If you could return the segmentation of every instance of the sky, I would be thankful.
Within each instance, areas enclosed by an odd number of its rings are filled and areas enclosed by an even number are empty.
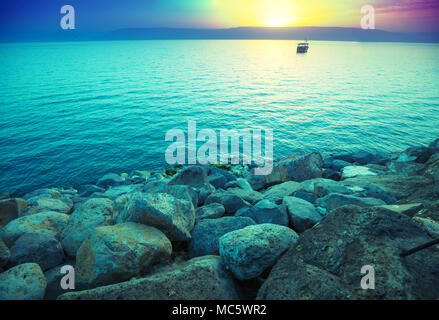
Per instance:
[[[87,32],[109,31],[124,28],[162,27],[193,28],[224,28],[246,26],[280,27],[295,26],[307,26],[360,27],[361,7],[370,3],[376,10],[376,29],[407,32],[439,31],[439,0],[122,0],[0,0],[0,28],[2,32],[55,31],[60,29],[61,9],[62,5],[72,5],[75,9],[76,29]]]

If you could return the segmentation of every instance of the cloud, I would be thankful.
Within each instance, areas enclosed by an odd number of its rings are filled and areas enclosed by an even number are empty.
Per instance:
[[[418,11],[431,10],[435,10],[433,11],[439,10],[439,0],[386,0],[381,3],[375,6],[378,13],[404,12]]]

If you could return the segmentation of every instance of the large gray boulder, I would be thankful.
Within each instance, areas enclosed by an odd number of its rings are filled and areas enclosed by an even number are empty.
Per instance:
[[[117,216],[117,223],[126,222],[132,222],[139,223],[155,227],[162,231],[172,241],[184,241],[191,238],[190,233],[194,226],[195,220],[195,211],[192,202],[176,198],[170,194],[162,193],[155,194],[145,193],[137,193],[133,195],[123,211]]]
[[[145,274],[150,271],[153,265],[165,262],[169,259],[172,252],[172,247],[171,243],[162,232],[153,227],[143,225],[134,223],[124,223],[119,225],[98,227],[91,233],[88,239],[83,242],[77,253],[76,260],[76,280],[79,285],[86,287],[95,287],[123,281],[127,280],[134,276]]]
[[[289,218],[286,209],[284,205],[278,205],[273,202],[269,200],[262,200],[254,206],[250,207],[245,207],[238,210],[235,216],[239,216],[248,217],[254,220],[258,224],[270,223],[284,226],[288,226],[289,222]]]
[[[114,224],[113,214],[114,204],[110,199],[100,198],[93,198],[88,200],[76,209],[70,217],[67,225],[64,229],[61,236],[63,247],[68,255],[72,257],[75,257],[78,250],[82,243],[96,227],[110,225]]]
[[[243,199],[234,192],[230,192],[229,189],[225,191],[223,190],[219,190],[209,195],[205,201],[205,205],[213,203],[218,203],[223,205],[227,214],[234,214],[238,210],[243,207],[247,204]]]
[[[43,273],[40,267],[34,263],[27,263],[12,268],[0,274],[0,300],[42,300],[44,296],[46,285],[46,281]]]
[[[381,206],[387,204],[383,200],[374,198],[362,198],[350,195],[339,194],[335,193],[332,193],[324,197],[316,200],[316,205],[320,207],[324,208],[329,211],[331,211],[341,206],[346,205],[354,205],[362,207]]]
[[[288,181],[283,183],[282,183],[271,187],[264,192],[263,193],[264,199],[267,199],[277,204],[283,203],[282,202],[283,197],[293,195],[295,192],[303,190],[303,189],[302,185],[298,182],[292,181]]]
[[[205,168],[201,166],[190,166],[181,170],[169,181],[169,185],[185,185],[190,186],[195,188],[199,188],[207,186],[210,186]]]
[[[323,218],[317,211],[314,205],[305,200],[295,197],[284,197],[283,201],[283,205],[286,207],[293,229],[298,232],[301,233],[308,229],[312,227]]]
[[[251,175],[247,177],[248,181],[255,190],[259,190],[270,186],[288,181],[295,181],[300,182],[311,179],[322,177],[322,173],[323,161],[322,156],[318,153],[315,152],[307,154],[294,154],[282,159],[274,164],[272,172],[268,175],[260,176]]]
[[[209,255],[218,253],[218,241],[220,237],[229,232],[243,228],[250,225],[254,225],[255,223],[251,218],[245,217],[224,217],[216,219],[205,219],[201,220],[196,224],[192,233],[192,238],[189,244],[188,254],[190,258]]]
[[[45,271],[61,263],[64,259],[64,252],[60,242],[52,237],[45,234],[31,233],[33,234],[24,234],[18,238],[18,239],[10,249],[11,254],[10,259],[10,263],[13,265],[18,265],[26,263],[37,263],[43,271]]]
[[[149,183],[144,187],[143,191],[146,193],[164,193],[169,194],[175,197],[175,198],[192,202],[195,208],[197,207],[199,200],[199,192],[193,188],[189,186],[185,185],[170,185],[162,181],[153,182]]]
[[[361,208],[357,206],[344,206],[334,211],[313,228],[306,231],[301,235],[298,242],[281,257],[273,268],[268,278],[259,290],[258,299],[282,299],[289,300],[304,299],[308,300],[329,299],[375,299],[382,300],[405,299],[436,299],[439,295],[439,275],[436,268],[439,263],[439,250],[434,246],[403,258],[400,255],[402,251],[418,246],[432,239],[407,216],[381,208]],[[364,276],[361,272],[362,266],[372,266],[375,271],[375,290],[363,290],[360,284]]]
[[[260,225],[249,226],[226,234],[219,239],[219,252],[224,264],[233,274],[238,280],[247,280],[258,277],[268,268],[272,266],[282,253],[293,245],[298,239],[298,235],[292,230],[286,227],[272,224],[258,224]]]
[[[239,295],[236,286],[232,277],[224,268],[221,262],[221,258],[217,256],[206,256],[189,260],[183,264],[156,274],[143,278],[89,290],[71,293],[66,293],[59,297],[60,300],[171,300],[235,300],[239,299]]]
[[[48,235],[48,236],[59,240],[61,234],[68,222],[69,216],[65,214],[56,212],[42,212],[31,215],[22,217],[14,220],[7,224],[4,228],[0,230],[0,234],[5,244],[11,247],[18,238],[24,234],[36,233]]]
[[[225,209],[223,205],[218,203],[213,203],[197,208],[195,212],[196,220],[207,219],[212,219],[219,218],[223,216],[225,212]]]

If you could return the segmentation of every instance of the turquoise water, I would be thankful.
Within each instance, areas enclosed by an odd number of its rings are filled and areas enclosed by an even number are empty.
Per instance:
[[[164,140],[166,131],[172,128],[186,129],[188,120],[196,120],[198,129],[274,128],[274,156],[279,157],[297,151],[349,151],[357,149],[395,151],[411,145],[422,144],[439,137],[439,44],[312,42],[308,54],[296,55],[296,41],[144,41],[0,44],[0,192],[25,192],[39,187],[54,186],[71,186],[94,181],[107,172],[128,172],[133,169],[161,169],[165,164],[164,153],[169,143]]]

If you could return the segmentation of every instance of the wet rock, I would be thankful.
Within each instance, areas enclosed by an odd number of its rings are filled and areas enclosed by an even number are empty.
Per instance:
[[[270,223],[284,226],[288,226],[289,220],[288,215],[286,209],[284,205],[277,205],[273,202],[269,200],[262,200],[254,206],[241,208],[235,215],[236,216],[248,217],[254,220],[257,224],[261,224]]]
[[[21,213],[29,204],[26,200],[18,198],[13,199],[1,200],[0,201],[0,228],[4,226],[10,222],[11,221],[19,217]]]
[[[433,141],[429,144],[428,148],[433,152],[431,153],[439,152],[439,139],[437,139]]]
[[[120,175],[113,173],[109,173],[100,178],[96,184],[98,187],[105,188],[105,189],[111,186],[116,186],[123,185],[127,183]]]
[[[237,279],[242,280],[246,280],[258,277],[268,268],[272,266],[282,253],[293,245],[298,239],[298,235],[292,230],[286,227],[273,224],[258,224],[260,225],[251,226],[225,234],[219,240],[219,252],[226,268],[230,270]]]
[[[246,179],[242,178],[237,178],[236,181],[240,188],[242,188],[242,189],[251,191],[253,190],[250,184]]]
[[[222,300],[235,300],[239,298],[235,283],[230,273],[225,270],[219,256],[206,256],[192,259],[177,267],[164,272],[154,274],[145,278],[133,280],[90,290],[64,294],[58,298],[62,300],[119,300],[123,299],[130,300]]]
[[[249,202],[250,204],[254,204],[264,199],[263,195],[259,192],[252,190],[245,189],[239,188],[231,188],[226,191],[227,192],[238,196],[245,201]]]
[[[196,211],[195,210],[196,220],[206,219],[210,219],[219,218],[223,216],[225,212],[225,210],[224,206],[218,203],[212,203],[199,208],[198,207]]]
[[[300,233],[312,227],[323,218],[318,212],[314,206],[314,205],[302,199],[294,197],[284,197],[283,202],[287,210],[292,226],[294,230]]]
[[[206,171],[203,167],[199,166],[191,166],[185,168],[181,170],[169,181],[169,185],[187,185],[196,188],[204,187],[205,186],[209,186],[209,183]]]
[[[201,220],[197,223],[192,232],[192,238],[189,244],[188,254],[190,258],[209,255],[218,253],[218,241],[220,237],[229,232],[244,228],[250,225],[254,225],[256,223],[251,218],[245,217],[224,217],[216,219],[207,219]]]
[[[348,166],[352,166],[350,165],[352,164],[346,161],[336,159],[332,161],[330,168],[337,171],[341,171],[344,167]]]
[[[418,252],[405,258],[399,257],[402,251],[430,241],[428,237],[409,217],[380,208],[362,208],[354,206],[345,206],[334,211],[313,228],[302,234],[295,246],[287,251],[278,261],[259,291],[257,299],[286,299],[290,300],[303,299],[309,300],[318,299],[376,299],[380,300],[409,299],[436,299],[439,294],[437,266],[439,262],[439,249],[432,247]],[[375,290],[363,290],[360,285],[363,275],[359,272],[364,265],[372,265],[375,271]]]
[[[374,164],[383,165],[391,159],[390,154],[382,152],[374,152],[374,153],[362,150],[356,152],[337,155],[332,157],[335,160],[342,160],[346,162],[360,164],[358,165]]]
[[[122,195],[132,193],[139,192],[143,190],[144,186],[143,184],[132,184],[128,185],[123,185],[111,187],[106,190],[102,195],[104,197],[114,201],[117,198]]]
[[[409,204],[391,205],[387,205],[381,206],[381,207],[396,213],[401,214],[403,214],[412,217],[418,212],[424,208],[424,205],[421,203],[412,203],[414,204]]]
[[[372,176],[376,176],[377,174],[369,168],[364,166],[347,166],[342,169],[341,174],[342,172],[342,179],[345,179],[357,177]]]
[[[224,191],[225,190],[219,190],[215,192],[208,196],[205,202],[205,205],[213,203],[218,203],[223,205],[227,214],[233,214],[242,207],[246,206],[246,202],[242,198],[235,193],[237,192],[231,192],[229,188],[228,190]]]
[[[273,186],[272,186],[263,193],[264,199],[266,199],[278,204],[282,203],[282,199],[286,196],[290,196],[294,194],[294,193],[303,189],[302,185],[300,183],[293,181],[289,181]]]
[[[304,191],[310,193],[314,193],[315,185],[318,182],[324,182],[333,183],[333,181],[329,179],[321,178],[315,178],[317,179],[312,179],[301,182],[301,183],[303,190]]]
[[[95,193],[101,193],[105,192],[105,189],[91,184],[85,184],[87,185],[83,185],[78,188],[78,197],[88,197]]]
[[[322,175],[322,177],[328,179],[336,181],[340,181],[341,180],[341,176],[340,172],[335,170],[329,169],[324,169]]]
[[[346,195],[334,193],[332,193],[324,197],[316,200],[316,205],[324,208],[330,211],[342,206],[347,205],[353,205],[361,207],[381,206],[387,204],[383,200],[374,198],[362,198],[350,195]]]
[[[4,267],[8,263],[10,256],[10,252],[8,248],[4,242],[0,239],[0,268]]]
[[[24,234],[33,233],[44,234],[55,239],[59,240],[61,233],[67,225],[69,218],[69,216],[65,214],[56,212],[41,212],[29,216],[25,216],[14,220],[7,224],[0,232],[1,237],[7,246],[11,247],[18,238]]]
[[[176,198],[171,195],[163,193],[152,194],[148,193],[135,193],[127,204],[125,208],[117,217],[117,223],[126,222],[133,222],[147,225],[155,227],[162,231],[171,241],[184,241],[191,238],[190,233],[194,226],[195,220],[195,211],[192,202]]]
[[[0,300],[39,300],[43,299],[46,286],[46,281],[43,273],[40,267],[34,263],[27,263],[12,268],[0,274]]]
[[[415,146],[407,149],[403,152],[401,153],[397,159],[397,161],[402,162],[414,161],[416,162],[423,163],[427,161],[431,154],[431,150],[428,148],[424,146]]]
[[[10,261],[11,265],[18,265],[26,263],[37,263],[43,271],[47,270],[61,263],[64,259],[64,252],[60,242],[52,237],[42,234],[34,233],[36,234],[24,234],[17,239],[10,250],[11,254]]]
[[[62,245],[68,255],[72,257],[75,257],[78,250],[85,238],[86,240],[95,227],[110,225],[114,224],[113,213],[114,206],[113,201],[106,199],[92,198],[87,201],[76,209],[70,217],[67,225],[64,229],[61,236],[62,241]]]
[[[92,232],[88,239],[84,241],[78,251],[76,259],[76,279],[77,283],[86,287],[91,287],[100,286],[127,280],[134,276],[145,274],[150,270],[153,265],[167,261],[172,253],[172,247],[171,243],[162,232],[153,227],[143,225],[134,223],[124,223],[119,225],[99,227]]]

